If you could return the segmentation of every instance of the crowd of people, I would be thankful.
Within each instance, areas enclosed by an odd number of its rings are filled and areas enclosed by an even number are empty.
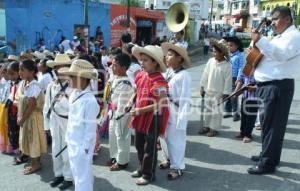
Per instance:
[[[179,179],[186,169],[184,160],[187,137],[186,133],[190,109],[191,77],[187,69],[192,66],[187,50],[188,45],[184,38],[184,31],[179,31],[171,42],[163,42],[160,46],[148,45],[143,47],[131,43],[131,35],[127,32],[121,35],[122,47],[108,49],[103,46],[92,55],[83,53],[87,51],[70,51],[64,44],[59,53],[55,54],[47,50],[23,53],[19,56],[9,55],[6,61],[1,64],[0,105],[0,151],[14,156],[13,165],[25,164],[22,174],[27,175],[34,173],[42,168],[41,157],[48,151],[47,146],[51,146],[54,177],[50,185],[64,190],[74,185],[76,191],[93,191],[93,180],[92,167],[93,157],[99,153],[101,132],[108,131],[109,137],[109,155],[107,163],[110,171],[119,171],[127,168],[130,161],[130,150],[131,138],[134,137],[139,167],[130,175],[136,179],[136,185],[146,185],[154,181],[159,143],[163,152],[164,161],[159,165],[159,169],[170,169],[166,179],[171,180]],[[258,164],[248,169],[248,174],[258,174],[273,173],[280,160],[283,139],[294,90],[294,78],[300,54],[300,34],[292,23],[290,8],[278,6],[272,13],[272,27],[277,36],[270,41],[254,30],[251,35],[254,43],[264,56],[253,74],[247,75],[242,71],[246,61],[240,40],[236,37],[227,37],[222,40],[210,39],[213,52],[205,67],[200,83],[200,95],[206,99],[204,127],[198,132],[209,137],[218,136],[223,117],[233,117],[233,121],[241,121],[240,132],[236,137],[242,139],[245,144],[252,141],[252,132],[260,107],[259,118],[262,129],[262,153],[251,158]],[[238,111],[238,93],[228,99],[230,94],[242,92],[241,112]]]

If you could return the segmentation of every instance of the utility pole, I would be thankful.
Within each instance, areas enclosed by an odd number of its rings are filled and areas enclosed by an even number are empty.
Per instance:
[[[213,13],[213,1],[215,0],[211,0],[211,7],[210,18],[209,23],[211,27]]]
[[[131,4],[130,0],[127,0],[127,20],[126,25],[128,33],[130,30],[130,10]]]
[[[84,5],[84,35],[85,45],[87,53],[88,53],[89,47],[89,26],[88,22],[89,24],[88,19],[88,0],[85,0]]]

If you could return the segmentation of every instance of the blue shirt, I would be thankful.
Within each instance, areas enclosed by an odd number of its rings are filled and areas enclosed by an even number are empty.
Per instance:
[[[253,75],[249,76],[247,76],[243,73],[241,73],[238,78],[238,80],[242,82],[243,84],[243,86],[245,86],[249,84],[255,84],[256,82]],[[257,98],[256,91],[249,91],[245,90],[243,93],[243,98],[247,98],[249,100],[257,100]]]
[[[232,77],[236,77],[236,78],[240,76],[242,72],[245,62],[245,58],[243,52],[241,52],[237,50],[236,52],[232,53],[230,57],[232,69]]]

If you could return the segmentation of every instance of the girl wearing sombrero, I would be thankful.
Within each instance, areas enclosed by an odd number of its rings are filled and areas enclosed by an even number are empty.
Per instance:
[[[60,74],[66,75],[70,77],[70,86],[74,89],[69,98],[69,110],[67,130],[65,140],[68,146],[68,152],[71,170],[72,172],[75,184],[75,191],[93,191],[92,161],[96,140],[97,116],[99,113],[99,106],[95,97],[90,89],[90,82],[92,79],[96,79],[97,75],[92,64],[89,62],[78,58],[77,60],[73,61],[70,68],[62,68],[57,72]]]
[[[133,55],[140,61],[143,71],[139,72],[135,78],[136,88],[136,108],[131,111],[133,118],[131,125],[136,131],[136,147],[140,164],[140,168],[132,173],[132,177],[139,178],[136,183],[138,185],[145,185],[155,180],[155,171],[157,160],[157,149],[156,145],[158,136],[160,135],[164,136],[169,115],[169,110],[167,101],[168,85],[161,73],[166,71],[166,67],[163,61],[163,52],[161,47],[149,45],[143,48],[136,46],[133,50]]]
[[[171,71],[166,77],[168,81],[169,89],[170,111],[170,117],[168,121],[166,136],[167,150],[162,145],[162,150],[168,155],[170,162],[170,168],[172,169],[167,176],[168,180],[174,180],[182,176],[183,172],[185,168],[184,158],[186,145],[186,130],[188,121],[187,114],[189,110],[190,91],[191,83],[191,79],[190,74],[185,70],[191,66],[190,60],[188,55],[186,49],[179,45],[175,45],[167,42],[161,45],[165,56],[166,56],[166,63],[169,67]],[[164,168],[164,163],[160,164],[160,168]]]
[[[226,61],[228,57],[229,52],[227,47],[222,41],[218,41],[214,39],[211,39],[211,43],[213,48],[213,58],[209,59],[207,63],[201,78],[200,87],[201,87],[200,92],[201,96],[206,95],[206,111],[204,121],[204,128],[199,131],[199,134],[205,134],[210,137],[212,137],[218,134],[218,130],[221,128],[222,118],[222,111],[221,113],[222,107],[218,106],[218,102],[227,95],[231,93],[232,80],[231,77],[231,68],[230,63]]]

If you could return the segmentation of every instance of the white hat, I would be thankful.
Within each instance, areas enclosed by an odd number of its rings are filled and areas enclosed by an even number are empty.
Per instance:
[[[77,36],[73,36],[73,40],[77,40],[79,38]]]
[[[53,59],[55,58],[55,57],[54,53],[53,53],[48,50],[44,50],[43,54],[44,53],[46,57],[47,57],[47,56]]]
[[[94,69],[95,69],[93,65],[89,62],[85,60],[79,59],[73,61],[70,68],[62,68],[58,70],[58,73],[61,74],[71,76],[81,77],[83,78],[92,79],[96,80],[97,78],[97,74]]]
[[[53,68],[56,66],[63,65],[69,65],[71,64],[71,60],[67,54],[57,54],[54,61],[50,60],[46,62],[48,63],[46,63],[48,67]]]
[[[158,46],[148,45],[144,47],[136,46],[134,46],[132,50],[132,54],[139,60],[141,60],[140,56],[142,55],[140,54],[145,54],[149,56],[157,62],[160,66],[161,73],[166,71],[166,66],[163,61],[164,56],[161,47]]]
[[[69,50],[65,51],[65,55],[66,54],[69,56],[75,56],[75,54],[73,50],[71,49],[67,49]]]
[[[188,68],[191,67],[191,62],[187,52],[186,49],[178,44],[168,43],[170,42],[164,42],[166,43],[162,43],[161,45],[164,55],[167,55],[168,50],[172,50],[174,51],[182,57],[184,61],[182,65],[184,68]]]
[[[38,51],[34,51],[36,52],[32,53],[33,56],[41,60],[45,58],[46,57],[45,54]]]
[[[19,61],[19,57],[14,55],[9,55],[7,59],[9,61]]]

